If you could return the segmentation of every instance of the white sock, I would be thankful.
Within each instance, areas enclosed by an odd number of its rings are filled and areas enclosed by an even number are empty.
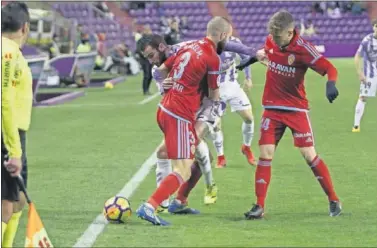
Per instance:
[[[216,150],[217,154],[217,156],[223,156],[224,154],[223,136],[222,130],[217,130],[219,131],[214,131],[212,135],[212,140]]]
[[[366,102],[362,101],[359,99],[356,105],[355,109],[354,126],[360,126],[360,122],[362,118],[363,115]]]
[[[243,122],[242,125],[243,143],[243,144],[247,146],[251,146],[251,144],[254,134],[254,122],[250,123],[251,124]]]
[[[156,179],[157,187],[159,187],[163,179],[165,179],[171,172],[172,174],[172,168],[171,163],[169,159],[157,159],[156,172]],[[169,203],[169,199],[165,199],[160,205],[164,207],[168,207]]]
[[[198,145],[196,150],[195,157],[199,164],[199,166],[201,170],[204,177],[205,182],[206,186],[211,186],[213,183],[212,169],[211,166],[209,154],[209,149],[207,145],[204,141],[201,141]]]

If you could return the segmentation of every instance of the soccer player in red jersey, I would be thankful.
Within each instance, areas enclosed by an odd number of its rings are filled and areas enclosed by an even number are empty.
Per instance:
[[[194,127],[196,113],[200,107],[203,91],[208,90],[208,96],[213,101],[213,116],[216,116],[221,110],[217,80],[219,74],[220,60],[218,54],[222,52],[225,44],[232,34],[232,28],[230,22],[224,18],[220,17],[215,17],[207,24],[207,37],[194,43],[189,44],[178,51],[175,55],[168,58],[160,67],[163,70],[169,72],[167,80],[173,80],[173,87],[167,91],[159,105],[157,115],[157,119],[160,129],[164,132],[166,146],[168,157],[171,161],[173,172],[164,179],[157,189],[147,201],[138,208],[136,212],[139,217],[156,225],[169,225],[169,223],[163,220],[156,215],[155,211],[162,201],[166,199],[177,191],[181,185],[188,181],[191,175],[191,166],[193,162],[195,150],[198,141]]]
[[[244,215],[248,219],[255,219],[262,218],[264,214],[265,200],[271,176],[271,163],[277,146],[287,127],[291,130],[294,138],[294,145],[298,148],[325,192],[329,201],[329,216],[338,216],[341,212],[341,205],[334,189],[328,168],[324,161],[318,156],[314,147],[314,139],[308,113],[308,104],[304,84],[304,77],[308,67],[322,75],[327,75],[326,96],[331,104],[339,94],[335,85],[337,78],[337,70],[327,59],[317,52],[313,45],[301,38],[295,30],[294,17],[288,11],[281,11],[274,14],[268,23],[269,35],[266,40],[264,50],[269,61],[263,97],[264,112],[262,118],[260,130],[261,135],[259,140],[260,156],[255,175],[255,191],[258,202]]]

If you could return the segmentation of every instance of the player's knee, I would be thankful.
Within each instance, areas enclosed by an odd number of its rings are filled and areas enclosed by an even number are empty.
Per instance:
[[[249,109],[245,110],[239,111],[239,113],[245,123],[250,124],[252,123],[254,118],[253,119],[253,115],[251,109]]]
[[[2,221],[6,223],[8,223],[8,222],[13,214],[13,202],[11,202],[7,200],[2,200]]]
[[[207,126],[207,124],[201,121],[198,121],[195,125],[195,129],[197,136],[198,140],[198,144],[199,143],[201,139],[205,136],[207,129],[208,131]]]
[[[172,160],[172,163],[173,171],[181,176],[182,180],[185,182],[190,178],[191,174],[191,167],[193,163],[193,160],[191,159],[184,159],[182,160]]]
[[[307,163],[311,163],[317,155],[317,154],[314,147],[312,146],[310,147],[305,147],[299,148],[302,155],[306,161]]]
[[[367,99],[365,96],[360,96],[359,99],[363,102],[365,103]]]
[[[275,145],[260,145],[260,157],[266,159],[273,159],[274,154],[275,150]]]
[[[214,126],[213,131],[217,132],[221,130],[221,121],[220,121]]]

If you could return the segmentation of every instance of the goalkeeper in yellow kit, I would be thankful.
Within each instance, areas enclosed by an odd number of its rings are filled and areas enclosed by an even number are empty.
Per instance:
[[[30,123],[32,104],[32,75],[27,63],[20,50],[27,39],[29,31],[30,21],[29,11],[25,3],[15,2],[11,2],[2,8],[1,13],[2,49],[2,80],[1,84],[2,96],[1,106],[2,104],[1,119],[2,123],[1,138],[1,177],[2,221],[2,247],[12,247],[22,210],[25,204],[25,197],[20,191],[15,177],[21,175],[24,179],[26,185],[27,179],[27,166],[25,150],[26,137],[25,134],[29,127]]]

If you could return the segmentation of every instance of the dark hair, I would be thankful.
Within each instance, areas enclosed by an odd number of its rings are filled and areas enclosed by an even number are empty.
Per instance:
[[[137,50],[143,52],[147,46],[151,46],[153,48],[158,49],[158,48],[161,43],[166,45],[166,41],[165,41],[163,36],[156,34],[153,34],[149,35],[143,35],[137,42]]]
[[[26,4],[22,2],[11,2],[2,8],[1,13],[1,31],[4,32],[15,32],[21,29],[24,24],[30,22],[30,17],[28,8]]]

